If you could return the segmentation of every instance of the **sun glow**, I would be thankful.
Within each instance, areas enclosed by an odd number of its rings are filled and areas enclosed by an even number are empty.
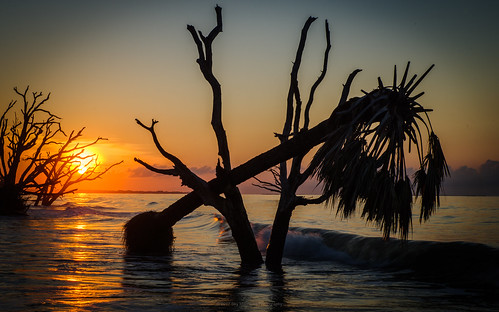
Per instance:
[[[89,155],[85,156],[82,156],[85,158],[81,160],[80,159],[79,163],[77,170],[80,175],[83,175],[89,169],[95,166],[96,158],[96,156],[94,155]]]
[[[82,165],[79,166],[78,171],[79,174],[83,174],[87,171],[88,167],[87,166],[82,164]]]
[[[98,158],[97,153],[96,154],[93,150],[91,151],[86,149],[79,155],[77,163],[77,172],[81,175],[85,174],[88,170],[95,166]]]

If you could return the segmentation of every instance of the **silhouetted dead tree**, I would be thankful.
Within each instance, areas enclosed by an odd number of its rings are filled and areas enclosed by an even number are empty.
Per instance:
[[[201,31],[197,32],[191,24],[187,26],[197,47],[198,53],[197,62],[203,75],[211,87],[213,96],[211,124],[217,138],[219,159],[216,166],[216,173],[218,178],[224,181],[223,197],[217,192],[213,192],[207,182],[191,171],[180,159],[165,150],[160,144],[153,126],[158,122],[153,120],[151,126],[146,126],[137,119],[138,124],[151,133],[156,147],[165,158],[172,162],[174,169],[158,169],[137,158],[135,160],[152,171],[168,175],[179,176],[183,184],[191,188],[201,198],[204,205],[213,206],[225,217],[231,229],[233,237],[238,247],[243,266],[253,266],[261,264],[263,261],[247,216],[242,197],[238,188],[229,178],[231,167],[230,155],[226,133],[223,126],[222,117],[222,97],[221,86],[212,71],[213,60],[212,53],[212,42],[222,30],[222,14],[221,9],[218,5],[215,9],[217,20],[217,24],[208,35],[204,36]]]
[[[338,200],[338,213],[347,218],[356,208],[358,202],[364,202],[362,216],[382,229],[384,238],[388,239],[391,233],[398,233],[405,239],[411,226],[412,192],[405,164],[404,143],[417,149],[421,167],[415,178],[416,195],[422,195],[421,218],[426,220],[438,205],[439,192],[444,178],[449,172],[439,141],[434,133],[425,108],[416,101],[423,93],[411,95],[432,68],[428,69],[416,82],[416,74],[407,83],[409,63],[398,86],[396,66],[392,86],[385,86],[379,77],[377,88],[361,97],[348,98],[352,81],[360,70],[352,71],[344,85],[338,105],[328,118],[309,129],[309,113],[315,91],[325,75],[329,50],[329,32],[326,23],[326,36],[327,42],[322,73],[312,87],[304,114],[304,126],[300,129],[301,104],[297,76],[307,32],[314,18],[309,18],[304,27],[292,72],[283,133],[278,135],[281,144],[230,170],[225,134],[221,126],[214,126],[223,164],[217,166],[217,178],[207,182],[194,175],[176,158],[162,150],[153,131],[154,121],[150,127],[142,126],[150,131],[160,152],[175,165],[173,169],[158,169],[139,161],[153,171],[180,176],[183,182],[194,190],[159,213],[151,212],[139,214],[127,222],[124,228],[124,242],[129,252],[154,252],[168,249],[173,239],[171,226],[203,204],[211,204],[222,212],[227,210],[216,201],[218,194],[225,193],[224,203],[232,203],[226,190],[234,190],[235,186],[279,164],[280,171],[273,169],[274,183],[263,183],[263,187],[286,193],[282,196],[283,206],[278,208],[276,216],[278,227],[274,233],[281,235],[274,244],[275,248],[268,263],[269,269],[280,269],[283,245],[292,211],[296,205]],[[188,27],[196,43],[200,57],[198,62],[205,77],[212,87],[214,115],[212,122],[217,119],[219,105],[221,101],[220,87],[211,72],[211,41],[221,30],[221,9],[217,6],[217,27],[205,38],[200,32],[198,37],[192,25]],[[296,190],[313,173],[324,186],[322,196],[311,200],[296,195]],[[309,167],[301,172],[302,159],[314,146],[324,143],[315,154]],[[429,146],[425,155],[423,145],[423,126],[428,136]],[[239,250],[252,255],[253,247],[242,246],[238,243]],[[249,223],[244,213],[234,217],[245,225]],[[286,163],[287,159],[292,159],[289,176]],[[236,225],[229,220],[232,230],[236,230]]]
[[[45,96],[40,92],[33,92],[30,100],[29,87],[22,92],[14,88],[15,93],[23,99],[18,113],[13,111],[17,101],[11,101],[0,118],[0,214],[25,214],[29,207],[28,197],[34,198],[34,204],[50,205],[59,197],[76,189],[68,190],[68,187],[77,183],[98,178],[116,164],[101,172],[97,172],[97,166],[91,166],[88,156],[82,156],[84,149],[98,142],[100,138],[93,142],[82,145],[75,141],[82,134],[83,128],[75,136],[73,132],[62,144],[59,138],[65,135],[61,127],[59,117],[46,110],[44,106],[50,97],[50,93]],[[84,162],[89,168],[88,173],[76,174]]]
[[[292,158],[290,168],[288,171],[288,162],[283,162],[279,165],[278,170],[272,169],[270,170],[274,178],[274,182],[267,182],[257,179],[259,183],[254,185],[268,190],[279,193],[280,197],[273,224],[270,239],[267,247],[265,263],[268,268],[274,271],[280,270],[284,247],[291,217],[294,210],[297,206],[305,206],[309,204],[319,204],[326,200],[327,196],[319,196],[315,198],[309,198],[297,195],[298,188],[314,173],[310,167],[302,172],[302,163],[305,156],[310,150],[306,150]],[[314,100],[315,91],[323,80],[327,72],[329,53],[331,47],[330,32],[327,19],[325,25],[326,48],[325,48],[322,72],[312,86],[309,95],[303,114],[303,126],[300,126],[302,114],[302,102],[298,80],[298,75],[306,42],[307,34],[311,24],[317,19],[313,17],[309,17],[302,30],[300,39],[295,59],[292,67],[290,84],[287,98],[286,111],[286,117],[282,134],[274,134],[279,139],[281,143],[288,141],[294,134],[308,130],[310,122],[310,110]]]
[[[41,107],[49,100],[50,94],[44,97],[41,92],[33,92],[31,103],[28,98],[28,88],[22,93],[15,88],[14,91],[22,98],[23,102],[20,111],[20,115],[15,114],[11,123],[8,118],[9,114],[18,101],[11,101],[1,116],[1,126],[0,157],[1,161],[0,178],[0,203],[1,201],[0,212],[3,214],[22,214],[26,213],[28,206],[24,197],[26,189],[36,189],[38,184],[33,178],[37,176],[44,170],[35,160],[30,160],[24,170],[20,168],[23,156],[30,150],[35,148],[34,159],[38,159],[43,151],[40,145],[50,145],[54,143],[52,140],[58,133],[62,132],[59,121],[60,118]],[[38,120],[39,114],[47,119],[40,121]],[[19,172],[21,172],[19,179],[18,178]]]

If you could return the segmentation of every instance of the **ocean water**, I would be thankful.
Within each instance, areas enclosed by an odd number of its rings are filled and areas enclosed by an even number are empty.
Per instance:
[[[270,273],[263,267],[250,272],[240,270],[237,248],[223,219],[212,207],[201,207],[174,226],[175,244],[173,253],[168,256],[131,256],[124,253],[122,242],[122,226],[132,216],[145,210],[161,210],[182,195],[138,194],[80,194],[65,197],[50,208],[32,207],[28,217],[0,217],[0,311],[346,311],[499,311],[499,197],[443,197],[441,207],[429,222],[420,224],[417,208],[413,218],[413,232],[408,243],[396,240],[382,241],[380,232],[376,228],[357,217],[346,220],[337,217],[333,209],[319,205],[296,208],[286,246],[283,274]],[[260,248],[264,252],[278,198],[267,195],[245,195],[244,199]]]

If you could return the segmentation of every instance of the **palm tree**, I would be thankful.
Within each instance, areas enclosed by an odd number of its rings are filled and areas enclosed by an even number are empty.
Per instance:
[[[345,103],[346,109],[336,115],[341,121],[315,155],[311,163],[315,175],[323,184],[323,195],[327,196],[330,203],[338,202],[337,212],[347,219],[358,208],[357,202],[363,203],[362,217],[380,227],[385,239],[389,239],[391,233],[399,232],[401,239],[406,239],[412,224],[412,200],[413,192],[406,165],[405,148],[418,150],[419,170],[415,173],[414,182],[415,196],[422,196],[421,205],[420,221],[428,219],[439,203],[439,195],[444,177],[449,175],[449,170],[438,138],[435,134],[427,113],[432,110],[423,108],[416,100],[422,96],[424,92],[411,96],[416,88],[431,70],[433,65],[417,80],[416,74],[407,82],[410,63],[408,63],[400,84],[397,86],[397,70],[395,66],[392,86],[384,86],[382,80],[378,77],[378,88],[368,93],[364,91],[364,96],[351,99]],[[423,134],[427,135],[429,144],[425,151],[423,144]]]

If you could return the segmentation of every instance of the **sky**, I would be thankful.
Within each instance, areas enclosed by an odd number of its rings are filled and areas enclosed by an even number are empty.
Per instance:
[[[448,163],[459,179],[449,181],[450,192],[465,193],[478,185],[492,185],[492,192],[499,189],[499,99],[496,94],[499,87],[499,21],[496,16],[499,6],[497,1],[299,1],[193,1],[42,1],[32,0],[20,1],[0,0],[0,102],[2,111],[15,96],[12,87],[52,93],[47,109],[62,117],[63,128],[68,130],[86,127],[84,139],[109,138],[92,147],[104,166],[124,159],[124,164],[116,167],[100,180],[81,185],[82,189],[184,191],[177,179],[151,174],[132,160],[137,157],[164,168],[170,165],[156,150],[148,133],[134,122],[135,117],[148,124],[153,118],[159,120],[156,130],[164,147],[205,178],[211,179],[217,159],[216,141],[211,126],[211,92],[196,63],[197,50],[185,26],[190,23],[206,34],[215,26],[215,4],[222,6],[224,29],[214,42],[214,72],[223,87],[223,121],[227,132],[233,164],[238,165],[276,145],[273,133],[282,129],[289,76],[301,29],[308,16],[318,17],[310,29],[299,79],[302,94],[306,94],[320,72],[325,44],[324,21],[329,20],[332,36],[332,48],[327,76],[317,91],[311,115],[312,123],[316,124],[328,116],[338,102],[343,82],[354,69],[362,68],[352,87],[351,96],[360,95],[360,89],[369,91],[377,87],[377,76],[391,82],[394,64],[401,71],[410,60],[412,73],[420,74],[433,63],[435,67],[418,89],[425,92],[419,103],[434,110],[430,115],[434,129],[441,140]]]

